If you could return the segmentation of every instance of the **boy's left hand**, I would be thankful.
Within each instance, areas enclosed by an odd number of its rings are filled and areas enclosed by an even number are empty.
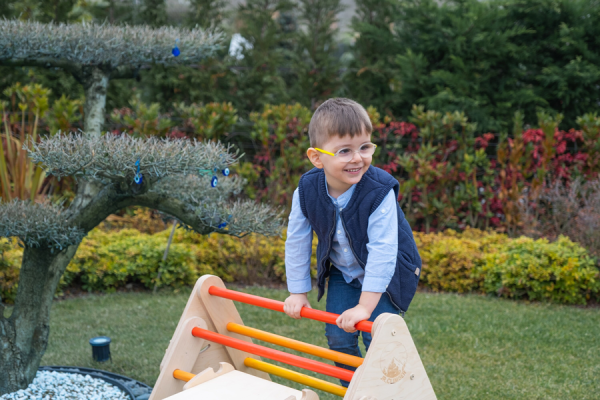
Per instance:
[[[340,315],[336,320],[337,326],[347,332],[351,333],[356,332],[355,325],[359,322],[364,320],[368,320],[371,316],[372,311],[370,311],[364,306],[359,304],[353,308],[349,309]]]

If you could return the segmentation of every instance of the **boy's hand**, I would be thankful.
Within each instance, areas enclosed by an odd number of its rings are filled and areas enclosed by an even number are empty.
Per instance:
[[[355,325],[359,322],[364,320],[368,320],[371,316],[372,310],[371,311],[366,307],[360,304],[359,304],[353,308],[349,309],[340,315],[336,320],[337,326],[347,332],[351,333],[356,332]]]
[[[379,301],[383,293],[362,291],[358,305],[353,308],[349,309],[340,315],[336,320],[337,326],[347,332],[351,333],[356,332],[355,326],[359,321],[368,320],[379,302]]]
[[[300,319],[302,315],[300,315],[302,307],[312,308],[308,300],[306,292],[301,294],[292,294],[285,300],[284,305],[284,312],[289,316],[296,319]]]

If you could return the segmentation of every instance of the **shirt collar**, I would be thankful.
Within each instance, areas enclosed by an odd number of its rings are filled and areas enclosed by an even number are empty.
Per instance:
[[[335,204],[339,207],[344,208],[350,200],[355,189],[356,184],[354,184],[346,191],[342,194],[336,199],[332,197],[329,193],[328,189],[328,185],[326,183],[325,187],[326,186],[327,193],[330,198],[333,202]]]

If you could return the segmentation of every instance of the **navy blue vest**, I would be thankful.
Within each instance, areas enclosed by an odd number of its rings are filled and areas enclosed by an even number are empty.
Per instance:
[[[368,252],[367,247],[368,239],[367,230],[369,216],[375,211],[392,188],[393,188],[397,197],[399,189],[398,181],[386,172],[378,168],[371,166],[356,186],[353,194],[347,205],[341,212],[341,219],[354,255],[360,265],[364,270],[367,260]],[[318,277],[318,300],[322,299],[325,289],[325,282],[331,267],[329,256],[331,249],[332,239],[336,225],[336,208],[327,193],[325,173],[322,169],[315,168],[301,176],[299,184],[299,194],[301,210],[318,236],[317,257]],[[416,291],[421,269],[421,261],[411,229],[399,205],[397,205],[398,221],[398,252],[395,272],[386,290],[392,301],[401,311],[406,311]]]

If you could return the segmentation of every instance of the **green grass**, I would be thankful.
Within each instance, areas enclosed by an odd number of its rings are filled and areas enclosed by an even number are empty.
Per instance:
[[[600,308],[585,309],[547,304],[527,304],[472,295],[417,293],[406,320],[434,388],[439,399],[595,399],[600,391]],[[122,293],[100,296],[93,296],[56,302],[53,307],[48,349],[42,361],[42,365],[71,365],[104,369],[129,376],[152,385],[157,377],[160,362],[190,293],[163,293],[153,296],[146,293]],[[245,324],[314,344],[326,346],[323,323],[307,320],[294,321],[279,313],[239,304],[238,308]],[[99,364],[92,361],[88,339],[99,334],[112,337],[112,362]],[[261,288],[249,288],[244,291],[272,298],[283,300],[287,291]],[[311,305],[322,309],[324,301],[317,303],[313,292]],[[340,399],[321,392],[320,399]],[[296,387],[300,387],[275,377],[274,381]]]

